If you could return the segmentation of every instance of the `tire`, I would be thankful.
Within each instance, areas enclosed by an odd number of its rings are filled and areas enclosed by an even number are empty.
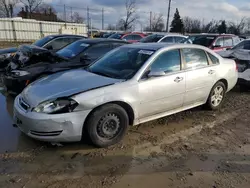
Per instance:
[[[213,87],[210,93],[207,101],[206,106],[209,110],[219,110],[221,107],[223,103],[225,97],[226,91],[226,87],[224,83],[222,82],[217,82]],[[222,91],[220,90],[221,92],[216,95],[216,91],[219,92],[218,88],[222,89]],[[216,101],[218,102],[215,102]]]
[[[90,116],[87,121],[86,128],[88,136],[93,144],[98,147],[102,148],[110,146],[115,144],[121,141],[125,135],[129,125],[129,120],[128,115],[124,108],[118,105],[114,104],[108,104],[96,109],[92,114],[91,112]]]

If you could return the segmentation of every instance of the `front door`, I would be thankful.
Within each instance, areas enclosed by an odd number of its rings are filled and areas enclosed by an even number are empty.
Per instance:
[[[167,51],[160,54],[154,61],[149,68],[151,72],[158,72],[158,73],[162,72],[163,74],[162,76],[154,77],[150,77],[143,79],[139,82],[139,92],[140,102],[139,113],[140,119],[144,118],[178,108],[180,108],[183,104],[184,97],[185,93],[185,73],[181,69],[181,58],[179,50],[170,50],[172,51]]]
[[[192,48],[188,49],[188,48],[182,49],[182,50],[185,63],[186,75],[186,91],[184,101],[184,106],[188,106],[196,103],[203,102],[206,100],[215,82],[216,72],[216,66],[210,66],[209,63],[208,58],[204,50]]]

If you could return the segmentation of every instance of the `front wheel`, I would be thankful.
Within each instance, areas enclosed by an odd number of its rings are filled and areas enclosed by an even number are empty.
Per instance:
[[[129,125],[129,120],[127,112],[120,106],[115,104],[107,104],[95,110],[90,116],[87,122],[86,127],[88,135],[93,144],[97,146],[98,147],[109,147],[107,146],[113,145],[121,141],[122,139],[125,135]]]
[[[210,110],[217,110],[221,108],[223,101],[225,96],[226,90],[225,84],[222,82],[217,82],[214,86],[211,91],[208,99],[206,105]]]

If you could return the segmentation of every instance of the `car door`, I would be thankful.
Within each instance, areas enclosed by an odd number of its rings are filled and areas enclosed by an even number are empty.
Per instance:
[[[207,98],[211,90],[211,89],[215,83],[217,69],[216,71],[216,66],[210,64],[207,54],[204,50],[200,49],[192,48],[183,48],[185,49],[181,49],[183,56],[186,73],[186,91],[184,101],[184,106],[188,106],[197,103],[206,101]]]
[[[175,49],[177,50],[172,50],[163,52],[155,59],[148,69],[152,72],[155,71],[164,71],[166,75],[155,77],[147,77],[139,81],[139,91],[140,107],[139,114],[140,118],[144,118],[164,112],[179,108],[183,105],[183,103],[185,92],[185,73],[181,69],[182,65],[181,61],[181,57],[179,49]]]

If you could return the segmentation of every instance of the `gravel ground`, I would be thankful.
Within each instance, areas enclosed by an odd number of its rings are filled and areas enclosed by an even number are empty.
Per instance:
[[[250,132],[249,122],[250,118],[249,105],[250,100],[249,93],[241,93],[238,91],[233,91],[228,94],[223,108],[219,111],[215,112],[203,110],[203,108],[198,108],[190,110],[131,128],[122,143],[116,145],[106,149],[97,149],[88,144],[88,140],[81,143],[68,144],[61,147],[48,145],[43,143],[37,143],[35,147],[16,152],[0,154],[0,187],[23,188],[44,187],[49,188],[110,187],[115,188],[132,187],[141,188],[157,186],[158,187],[172,187],[189,188],[208,187],[215,188],[220,187],[224,188],[237,187],[249,187],[250,181],[250,142],[249,138]],[[7,104],[11,102],[12,99],[7,99]]]

